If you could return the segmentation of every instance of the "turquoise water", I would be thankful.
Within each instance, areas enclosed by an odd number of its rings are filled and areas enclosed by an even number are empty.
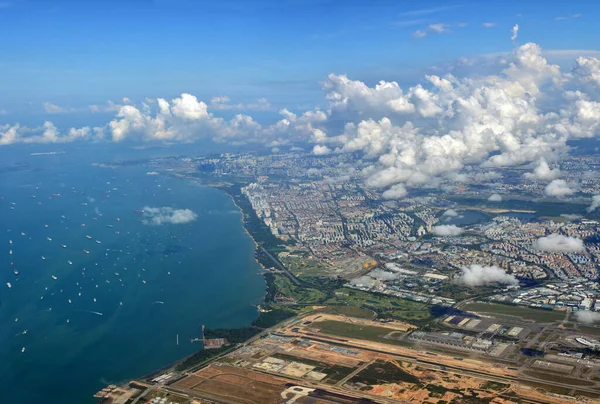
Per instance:
[[[231,327],[247,325],[258,315],[253,305],[260,303],[264,293],[264,283],[254,258],[254,244],[242,227],[240,213],[226,194],[211,188],[194,186],[185,181],[167,177],[145,175],[148,169],[140,166],[115,169],[93,167],[89,162],[112,158],[111,150],[104,153],[83,151],[52,156],[30,156],[27,148],[24,153],[7,156],[3,163],[27,162],[28,170],[0,173],[0,351],[0,387],[2,402],[93,403],[92,395],[107,383],[119,383],[165,365],[200,348],[188,339],[198,336],[200,323],[210,327]],[[197,214],[196,220],[181,224],[148,225],[143,223],[143,215],[137,211],[147,206],[190,209]]]

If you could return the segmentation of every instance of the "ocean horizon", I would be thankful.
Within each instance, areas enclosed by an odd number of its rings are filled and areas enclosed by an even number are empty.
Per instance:
[[[0,292],[0,385],[6,402],[94,403],[92,395],[106,384],[117,384],[145,374],[199,350],[201,345],[191,343],[190,338],[199,336],[201,323],[210,328],[247,326],[258,315],[256,307],[264,298],[265,284],[254,256],[255,244],[243,227],[239,210],[228,195],[217,189],[195,185],[185,180],[163,175],[148,175],[146,167],[137,165],[114,168],[95,166],[91,162],[104,163],[119,159],[112,148],[66,150],[58,145],[51,147],[23,147],[3,161],[0,185],[0,258],[2,265]],[[177,154],[173,149],[141,150],[133,159]],[[63,154],[37,154],[54,151],[67,151]]]

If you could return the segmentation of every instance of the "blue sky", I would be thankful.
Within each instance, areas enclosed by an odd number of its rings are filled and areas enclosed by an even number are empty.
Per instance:
[[[204,99],[226,94],[233,102],[248,102],[264,97],[276,108],[305,109],[324,101],[319,84],[330,73],[346,73],[352,78],[371,84],[383,79],[408,85],[419,81],[428,66],[451,62],[461,57],[511,51],[510,29],[517,22],[520,26],[518,43],[534,41],[547,50],[598,49],[600,35],[597,26],[600,4],[592,1],[502,1],[359,1],[305,0],[255,1],[225,0],[209,2],[180,0],[134,1],[42,1],[9,0],[0,2],[0,94],[1,122],[40,115],[44,101],[73,108],[129,97],[133,100],[161,97],[168,99],[186,91]],[[416,39],[415,31],[426,32],[424,37]]]

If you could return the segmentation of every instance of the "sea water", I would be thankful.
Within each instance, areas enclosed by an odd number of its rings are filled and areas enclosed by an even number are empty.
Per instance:
[[[199,349],[189,338],[199,337],[201,324],[211,327],[232,327],[248,325],[257,315],[255,306],[264,296],[264,283],[254,258],[254,244],[243,228],[239,211],[227,194],[212,188],[195,186],[188,181],[163,175],[147,175],[148,168],[140,165],[112,168],[94,166],[90,163],[113,159],[113,151],[102,153],[86,150],[68,151],[64,154],[31,156],[29,152],[48,150],[27,148],[3,157],[0,184],[0,390],[2,402],[93,403],[92,395],[107,384],[123,382],[156,369]],[[150,224],[142,211],[146,207],[165,207],[191,210],[197,215],[195,220],[185,223]]]

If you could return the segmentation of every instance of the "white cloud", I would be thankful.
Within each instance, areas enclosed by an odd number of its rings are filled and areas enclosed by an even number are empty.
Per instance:
[[[584,310],[580,310],[576,312],[575,313],[575,319],[579,322],[586,324],[591,324],[595,323],[600,322],[600,313]]]
[[[44,111],[49,114],[60,114],[72,112],[74,110],[70,109],[64,108],[58,105],[50,103],[51,102],[44,102],[43,105]]]
[[[404,198],[407,194],[407,191],[403,184],[397,184],[395,185],[383,192],[382,197],[385,199],[400,199]]]
[[[193,221],[197,218],[197,214],[189,209],[176,209],[169,207],[143,207],[143,223],[150,225],[175,224],[184,224]]]
[[[450,32],[449,27],[450,29],[450,24],[438,23],[430,24],[424,29],[414,31],[412,34],[413,37],[418,39],[427,36],[428,33],[437,34],[442,34]]]
[[[389,281],[398,279],[401,275],[400,273],[394,273],[382,270],[383,269],[376,269],[368,273],[368,276],[374,279],[376,279],[382,281]]]
[[[447,209],[443,214],[443,216],[454,217],[458,216],[458,213],[453,209]]]
[[[503,198],[502,197],[500,194],[494,193],[488,199],[488,201],[493,202],[501,202]]]
[[[544,191],[547,196],[556,197],[563,197],[571,195],[576,191],[570,187],[564,180],[559,179],[555,179],[546,186]]]
[[[511,30],[511,41],[515,42],[518,36],[519,26],[518,24],[515,24]]]
[[[427,30],[431,32],[438,33],[444,33],[448,32],[448,25],[446,24],[441,23],[437,23],[435,24],[431,24],[427,26]]]
[[[545,159],[542,157],[539,161],[538,165],[532,173],[524,173],[523,177],[530,180],[548,181],[556,179],[560,176],[560,169],[558,168],[551,169]]]
[[[417,30],[412,33],[412,35],[413,37],[419,39],[424,37],[428,34],[427,33],[425,30]]]
[[[600,208],[600,195],[595,195],[592,197],[592,201],[591,204],[587,209],[587,211],[591,213],[591,212],[595,211],[599,206]]]
[[[319,156],[326,155],[331,153],[331,151],[327,146],[321,145],[315,145],[312,151],[313,154]]]
[[[581,252],[585,250],[583,241],[574,237],[566,236],[556,233],[554,233],[547,236],[538,238],[533,244],[533,248],[541,251],[566,253],[577,252]]]
[[[190,94],[184,94],[169,101],[161,98],[137,104],[125,99],[122,105],[110,104],[96,110],[118,108],[116,115],[104,128],[62,130],[24,127],[17,125],[0,126],[0,144],[5,145],[20,142],[72,141],[80,139],[99,139],[104,133],[106,140],[121,141],[127,139],[164,142],[192,142],[202,139],[239,144],[257,142],[270,148],[310,143],[315,151],[358,154],[371,165],[365,172],[367,184],[384,190],[397,185],[396,191],[407,187],[435,186],[447,182],[471,180],[466,175],[475,167],[492,170],[542,161],[558,161],[569,152],[568,140],[600,136],[600,63],[597,53],[586,51],[560,51],[566,56],[579,55],[572,70],[563,72],[558,65],[547,63],[538,44],[528,43],[514,49],[510,55],[504,54],[489,58],[486,74],[473,76],[445,74],[425,76],[419,84],[404,88],[396,82],[379,81],[374,87],[340,74],[330,74],[322,84],[325,100],[324,108],[311,110],[299,114],[283,109],[277,122],[263,126],[248,115],[238,114],[228,120],[214,115],[213,111],[233,105],[227,97],[218,97],[207,103]],[[445,32],[450,26],[433,24],[427,29],[429,33]],[[265,103],[256,102],[257,110]]]
[[[497,24],[493,22],[486,22],[482,23],[482,25],[484,28],[491,28],[496,26]]]
[[[464,285],[473,287],[489,285],[490,284],[496,283],[508,285],[518,285],[518,280],[512,275],[507,273],[502,269],[495,266],[483,266],[475,264],[471,264],[470,266],[461,268],[462,272],[461,276],[458,278],[457,282]]]
[[[438,236],[456,236],[461,235],[464,231],[465,230],[455,225],[440,225],[438,226],[434,226],[432,229],[432,233]]]
[[[248,103],[243,103],[231,104],[229,97],[225,96],[218,96],[212,98],[210,104],[210,108],[221,110],[229,110],[252,111],[267,111],[273,108],[266,98],[260,98],[255,101]]]

